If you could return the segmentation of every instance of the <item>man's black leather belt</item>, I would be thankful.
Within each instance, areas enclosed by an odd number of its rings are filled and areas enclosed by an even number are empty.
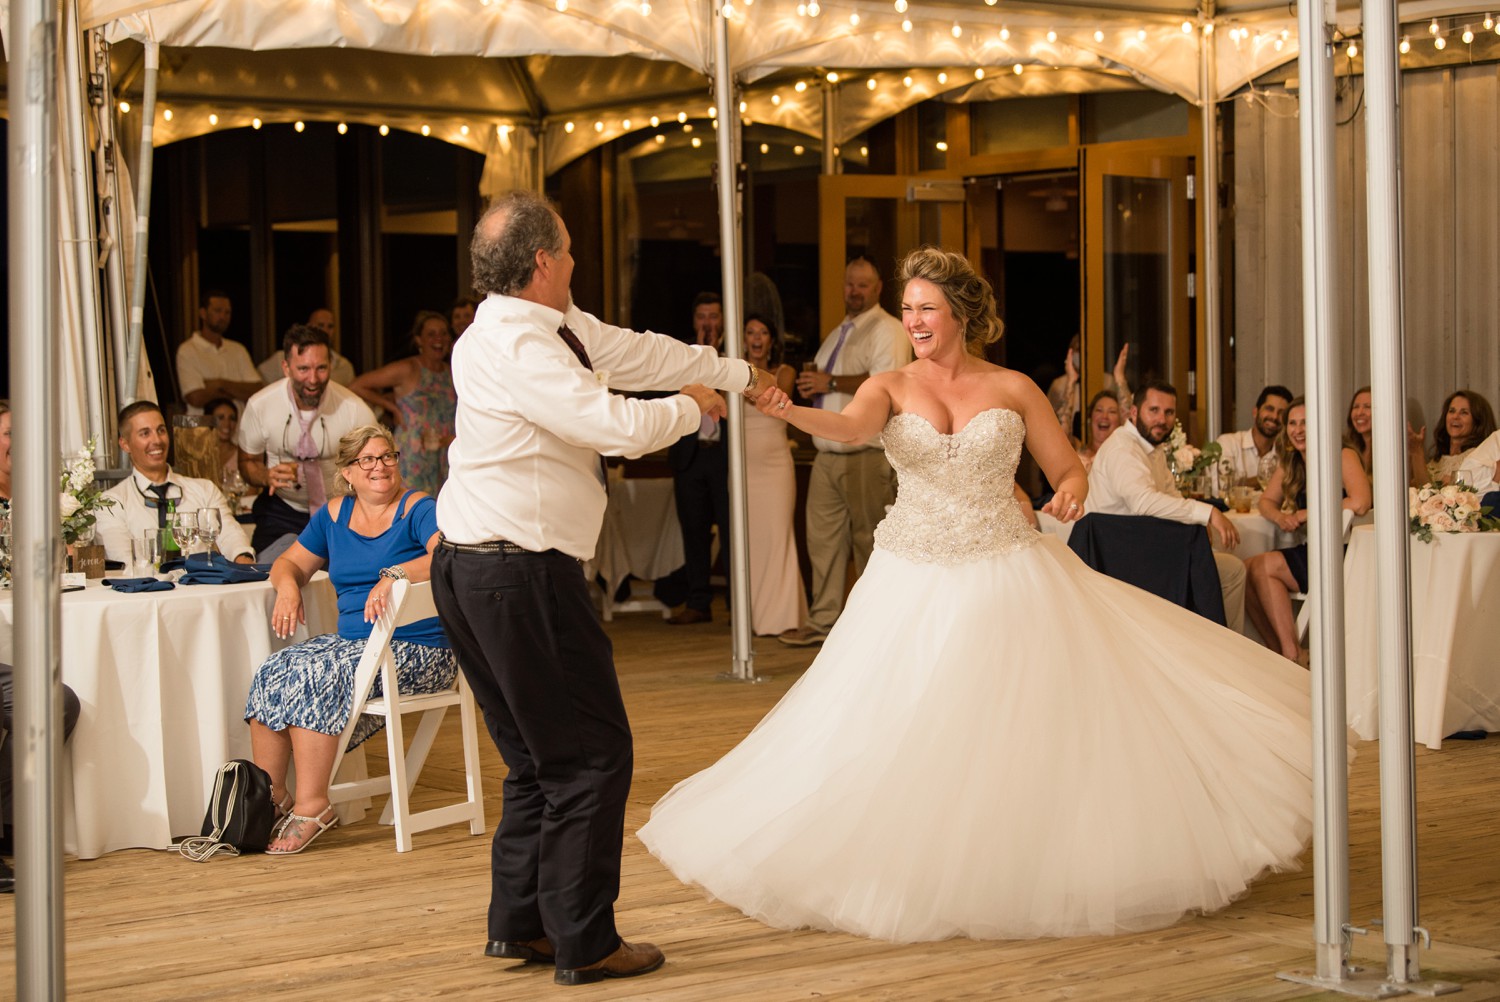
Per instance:
[[[455,543],[444,538],[439,541],[439,546],[448,550],[462,553],[479,554],[492,554],[499,553],[518,554],[535,552],[507,540],[498,540],[475,544],[467,544]]]

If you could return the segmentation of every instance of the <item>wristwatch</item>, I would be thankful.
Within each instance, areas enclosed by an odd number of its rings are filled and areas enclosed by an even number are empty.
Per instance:
[[[749,364],[750,375],[750,379],[748,384],[743,391],[747,393],[755,389],[760,380],[761,372],[755,364]]]
[[[388,567],[382,568],[379,572],[379,577],[394,580],[408,580],[408,575],[404,568],[399,565],[393,565]]]

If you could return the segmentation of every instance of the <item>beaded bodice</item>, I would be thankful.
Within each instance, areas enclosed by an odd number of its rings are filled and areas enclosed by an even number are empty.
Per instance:
[[[941,434],[922,416],[909,412],[893,415],[882,432],[886,455],[898,475],[898,496],[894,506],[875,531],[875,545],[919,563],[957,564],[1033,546],[1039,536],[1022,514],[1013,495],[1014,478],[1025,433],[1025,423],[1018,413],[1000,407],[980,412],[955,434]]]

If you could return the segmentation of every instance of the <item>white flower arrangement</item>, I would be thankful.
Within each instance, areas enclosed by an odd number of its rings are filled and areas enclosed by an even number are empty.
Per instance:
[[[1409,488],[1409,506],[1410,532],[1424,542],[1431,542],[1433,532],[1457,533],[1500,530],[1500,521],[1490,517],[1491,508],[1481,505],[1479,494],[1467,485],[1429,483],[1419,488]]]
[[[67,462],[61,477],[59,506],[63,539],[65,543],[70,545],[91,539],[98,511],[117,503],[96,487],[93,454],[96,441],[92,436]]]
[[[1218,461],[1222,453],[1222,447],[1216,442],[1210,443],[1201,449],[1188,443],[1180,422],[1175,422],[1167,442],[1167,456],[1169,465],[1174,475],[1179,477],[1198,472]]]

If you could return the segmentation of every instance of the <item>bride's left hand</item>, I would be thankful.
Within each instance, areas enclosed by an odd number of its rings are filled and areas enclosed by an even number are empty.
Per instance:
[[[1075,521],[1084,514],[1082,504],[1076,500],[1072,494],[1066,491],[1058,491],[1053,497],[1041,510],[1063,523]]]

